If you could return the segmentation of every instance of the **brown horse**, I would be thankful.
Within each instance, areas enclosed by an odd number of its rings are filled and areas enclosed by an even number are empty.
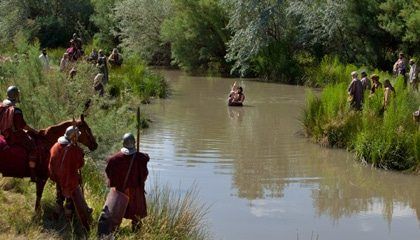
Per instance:
[[[89,150],[94,151],[98,146],[89,126],[84,120],[84,115],[82,114],[80,119],[74,122],[72,119],[53,126],[40,130],[38,135],[33,136],[39,151],[40,159],[36,167],[37,178],[36,185],[36,197],[35,210],[39,210],[44,187],[49,176],[48,172],[48,168],[50,156],[50,150],[60,136],[64,135],[65,131],[69,126],[76,125],[81,133],[78,141],[90,149]],[[5,177],[15,177],[19,178],[30,177],[29,162],[28,156],[25,149],[20,146],[8,146],[1,135],[0,137],[0,172]]]

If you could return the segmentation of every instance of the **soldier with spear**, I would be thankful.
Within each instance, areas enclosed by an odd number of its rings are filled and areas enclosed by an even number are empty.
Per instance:
[[[109,235],[118,228],[123,218],[132,220],[132,227],[133,231],[139,230],[141,226],[141,219],[147,216],[145,193],[144,188],[148,173],[147,164],[149,160],[149,155],[139,152],[140,120],[140,111],[138,107],[137,112],[137,145],[133,134],[129,133],[124,134],[123,139],[123,146],[120,151],[108,158],[108,163],[105,170],[108,180],[109,187],[111,188],[99,219],[98,228],[98,234],[99,238]]]

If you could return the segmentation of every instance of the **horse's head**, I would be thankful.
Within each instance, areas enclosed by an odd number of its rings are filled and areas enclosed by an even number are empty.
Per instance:
[[[76,125],[81,133],[78,139],[78,141],[89,148],[89,150],[93,151],[97,149],[98,145],[94,136],[93,135],[91,130],[87,123],[86,123],[84,119],[84,115],[82,114],[80,118],[80,120],[76,121]]]

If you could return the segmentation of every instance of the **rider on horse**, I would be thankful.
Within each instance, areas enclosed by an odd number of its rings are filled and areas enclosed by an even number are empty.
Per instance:
[[[16,103],[20,103],[20,93],[19,89],[15,86],[10,86],[7,90],[7,98],[0,105],[0,134],[3,135],[9,145],[17,145],[24,148],[26,150],[29,160],[29,167],[30,171],[31,181],[36,182],[36,166],[39,160],[39,156],[34,139],[32,138],[30,134],[38,135],[38,131],[27,125],[24,119],[22,110],[16,107]]]

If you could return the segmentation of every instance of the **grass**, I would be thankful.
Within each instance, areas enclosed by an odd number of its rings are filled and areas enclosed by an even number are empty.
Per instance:
[[[95,152],[87,152],[85,158],[86,164],[82,171],[85,195],[89,206],[94,209],[93,216],[94,220],[98,219],[107,191],[103,169],[105,156],[118,150],[121,146],[121,136],[126,132],[135,132],[135,110],[145,99],[149,101],[156,97],[165,97],[169,89],[163,78],[151,72],[140,62],[128,57],[122,69],[110,69],[110,83],[107,87],[105,97],[99,97],[92,88],[93,80],[97,70],[93,65],[81,62],[77,63],[78,74],[72,80],[64,73],[58,72],[58,58],[63,50],[50,50],[52,67],[51,71],[43,71],[38,59],[39,46],[17,41],[15,45],[18,58],[13,62],[0,63],[0,89],[3,93],[9,85],[17,85],[21,91],[21,103],[19,107],[23,110],[26,121],[32,126],[38,129],[78,116],[82,113],[85,101],[90,98],[92,102],[90,109],[86,113],[86,119],[96,137],[99,147]],[[42,213],[38,214],[34,212],[35,194],[35,186],[26,180],[6,178],[0,178],[0,239],[77,239],[81,238],[96,239],[96,224],[89,233],[84,234],[77,220],[69,222],[62,217],[56,219],[53,215],[55,204],[55,186],[49,181],[44,192],[42,203]],[[128,222],[124,222],[118,234],[120,239],[204,239],[208,237],[204,221],[206,210],[198,204],[197,193],[194,189],[184,195],[155,183],[147,197],[149,217],[144,218],[142,231],[132,234]],[[148,123],[147,117],[142,114],[142,127],[147,127]],[[112,89],[117,89],[117,94],[108,94]]]
[[[402,77],[394,78],[387,73],[374,70],[373,72],[379,75],[381,80],[390,79],[396,90],[396,95],[385,111],[382,110],[383,102],[383,91],[378,91],[371,96],[366,91],[364,99],[363,110],[359,112],[352,111],[349,107],[346,88],[350,80],[350,71],[355,70],[353,65],[347,66],[335,61],[330,67],[329,71],[325,71],[326,64],[321,63],[317,83],[324,73],[328,83],[331,77],[337,78],[331,84],[327,84],[318,98],[312,91],[308,91],[306,105],[303,111],[302,122],[307,135],[326,146],[344,148],[354,152],[360,161],[370,163],[379,168],[398,170],[414,170],[419,169],[420,163],[419,141],[420,137],[419,126],[412,119],[412,113],[420,107],[420,96],[418,92],[414,92],[408,88],[404,88]]]

